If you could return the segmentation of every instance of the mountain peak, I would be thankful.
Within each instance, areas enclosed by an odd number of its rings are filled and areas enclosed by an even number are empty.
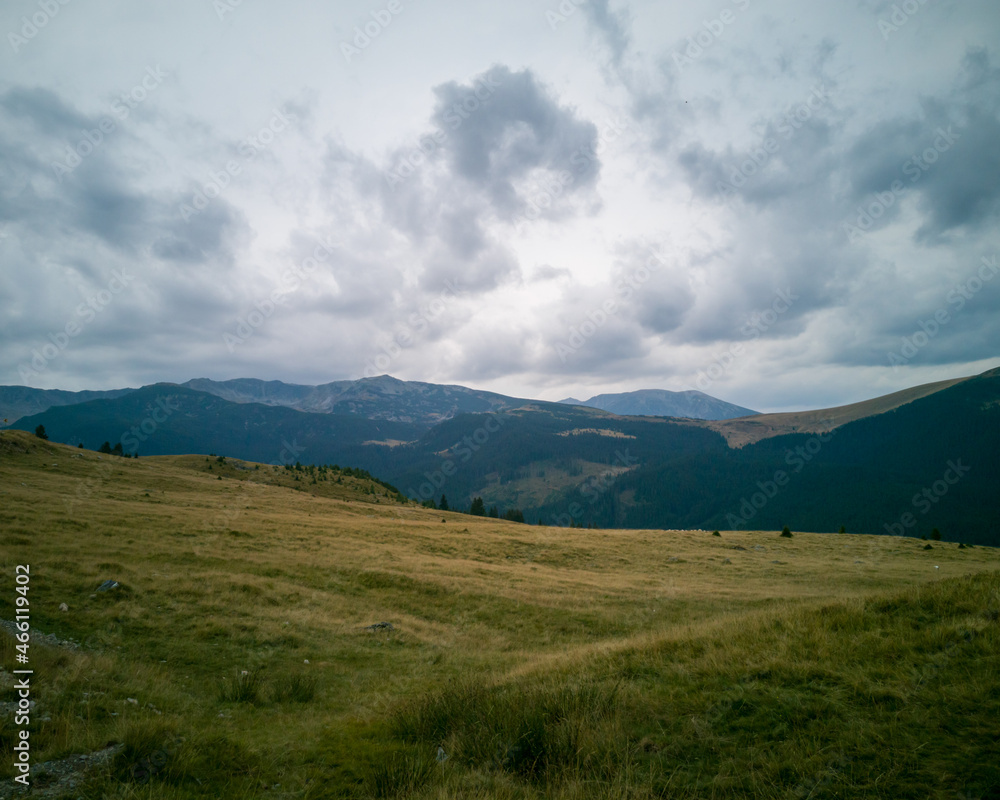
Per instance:
[[[639,416],[659,416],[714,420],[723,420],[758,415],[756,411],[729,403],[696,390],[675,391],[656,389],[647,389],[628,392],[597,395],[583,402],[570,398],[559,402],[596,408],[620,415]]]

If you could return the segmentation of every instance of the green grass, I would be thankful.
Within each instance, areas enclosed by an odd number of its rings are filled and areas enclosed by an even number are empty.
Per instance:
[[[0,618],[13,618],[13,565],[31,563],[31,622],[39,630],[83,643],[78,651],[31,643],[33,765],[119,746],[113,757],[79,776],[71,798],[581,798],[991,798],[1000,793],[1000,553],[906,539],[767,532],[568,531],[429,511],[372,497],[354,478],[296,488],[279,473],[184,457],[103,460],[22,434],[0,433],[0,545]],[[0,785],[12,776],[13,716],[0,715]],[[0,633],[0,667],[14,667],[14,639]],[[0,671],[0,703],[16,700],[11,674]],[[368,632],[363,627],[384,619],[396,630]],[[76,488],[97,474],[97,482],[82,500]],[[109,593],[95,591],[108,577],[123,584]]]

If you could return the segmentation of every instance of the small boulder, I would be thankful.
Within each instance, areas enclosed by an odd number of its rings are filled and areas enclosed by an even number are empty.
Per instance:
[[[387,631],[395,631],[394,626],[390,622],[382,621],[365,627],[364,629],[370,632],[374,632],[382,630]]]
[[[59,605],[59,610],[62,612],[68,612],[69,609],[67,604],[64,602]]]

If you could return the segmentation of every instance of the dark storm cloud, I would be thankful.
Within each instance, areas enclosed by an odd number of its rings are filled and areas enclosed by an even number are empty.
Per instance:
[[[982,51],[970,51],[964,59],[953,92],[943,96],[924,96],[918,113],[887,117],[854,136],[845,135],[844,118],[853,110],[839,108],[836,96],[815,108],[810,117],[792,129],[788,124],[795,116],[769,120],[750,144],[714,150],[694,141],[679,151],[676,160],[694,195],[716,204],[731,203],[743,249],[757,254],[731,253],[727,269],[734,291],[716,290],[710,302],[694,311],[679,333],[687,342],[731,338],[744,322],[765,307],[775,287],[789,287],[797,296],[790,310],[760,338],[782,338],[801,334],[811,313],[842,307],[870,308],[857,324],[864,334],[831,338],[825,343],[826,357],[833,363],[856,365],[886,364],[886,353],[928,313],[925,303],[898,280],[872,283],[880,269],[871,252],[840,232],[873,202],[884,202],[875,230],[898,221],[906,196],[913,196],[918,217],[914,244],[931,246],[958,229],[987,233],[996,223],[1000,174],[997,74]],[[970,337],[963,334],[973,316],[940,331],[951,342],[937,358],[967,360],[988,357],[986,341],[996,343],[996,333]],[[995,293],[985,292],[977,299],[981,306],[996,308]],[[976,331],[988,331],[994,326],[975,323]],[[868,282],[870,294],[856,294]]]
[[[176,198],[170,203],[165,204],[166,219],[161,220],[160,229],[165,234],[152,242],[152,253],[163,261],[196,264],[215,259],[230,263],[238,244],[245,243],[248,227],[244,214],[225,202],[218,202],[186,221],[178,217],[176,211]]]
[[[818,116],[830,112],[830,96],[824,88],[817,86],[806,95],[797,98],[786,110],[753,131],[749,143],[736,147],[730,144],[720,151],[713,151],[696,141],[688,144],[679,151],[676,158],[691,189],[702,198],[719,203],[737,201],[768,209],[781,201],[789,201],[793,209],[802,209],[802,194],[815,194],[818,188],[832,196],[831,180],[835,175],[837,159],[836,123]]]
[[[142,185],[143,176],[130,170],[122,146],[132,142],[109,115],[86,116],[49,90],[17,87],[0,95],[0,150],[7,179],[0,189],[0,213],[5,218],[22,222],[39,235],[50,238],[50,245],[74,248],[73,234],[89,234],[120,251],[134,256],[151,245],[153,254],[166,260],[193,262],[210,258],[229,259],[234,241],[245,231],[245,220],[221,198],[203,212],[185,223],[177,212],[185,196],[164,191],[151,192]],[[19,127],[31,127],[30,145],[19,138]]]
[[[541,85],[531,70],[513,71],[499,64],[466,84],[451,82],[436,87],[434,91],[438,101],[432,120],[440,131],[449,131],[444,149],[453,176],[461,178],[484,193],[501,218],[509,219],[524,209],[524,199],[515,185],[537,173],[570,171],[574,176],[573,184],[567,188],[567,194],[583,191],[596,181],[600,170],[600,159],[586,157],[595,152],[598,136],[596,126],[591,122],[579,119],[573,110],[559,105],[557,99]]]
[[[93,120],[70,107],[53,91],[39,87],[31,88],[20,86],[15,86],[0,94],[0,105],[7,114],[30,124],[35,131],[45,136],[54,136],[75,135],[88,126],[93,124]]]
[[[933,243],[943,236],[962,227],[973,229],[995,224],[1000,207],[1000,121],[1000,69],[993,67],[985,50],[976,49],[966,52],[954,89],[948,96],[924,98],[920,116],[896,117],[878,123],[856,141],[848,153],[847,165],[854,204],[878,201],[883,196],[886,208],[879,225],[895,218],[900,203],[889,203],[891,196],[911,192],[917,196],[924,219],[916,234],[918,240]]]
[[[620,68],[630,43],[630,22],[627,14],[623,11],[614,12],[610,9],[608,0],[590,0],[583,5],[587,18],[592,28],[600,37],[608,49],[611,57],[611,65],[616,69]]]
[[[393,149],[382,167],[338,142],[328,142],[323,175],[332,213],[354,218],[364,208],[367,226],[375,219],[383,220],[413,251],[420,291],[433,295],[451,284],[474,294],[489,291],[520,276],[520,266],[515,252],[503,243],[495,222],[524,221],[530,204],[556,180],[560,185],[536,216],[561,220],[578,213],[573,200],[581,197],[593,203],[601,164],[597,127],[563,104],[527,69],[515,72],[499,64],[465,82],[453,81],[434,87],[435,105],[430,118],[431,128],[415,138],[413,144]],[[361,246],[364,252],[374,252],[385,243],[370,242]]]

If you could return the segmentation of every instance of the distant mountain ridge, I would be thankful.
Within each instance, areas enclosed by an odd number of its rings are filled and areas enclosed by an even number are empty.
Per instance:
[[[446,495],[453,508],[468,508],[474,496],[501,508],[522,510],[527,520],[562,525],[675,530],[735,528],[813,530],[929,535],[936,526],[948,540],[1000,546],[995,520],[1000,518],[1000,369],[976,377],[927,384],[840,408],[722,420],[623,415],[585,406],[471,396],[465,391],[382,379],[339,393],[329,389],[330,407],[348,408],[351,413],[318,413],[259,402],[238,402],[178,384],[156,384],[118,396],[56,407],[16,421],[15,428],[30,431],[43,424],[52,441],[96,449],[104,440],[140,455],[214,453],[269,463],[335,463],[363,468],[421,501]],[[248,398],[303,402],[315,388],[237,382],[212,388]],[[421,422],[365,418],[362,413],[392,414],[392,401],[414,396],[427,402]],[[460,413],[432,425],[427,415],[465,403],[490,405],[497,399],[512,406],[481,413]]]
[[[250,378],[219,381],[199,377],[177,385],[239,404],[255,403],[313,413],[352,415],[368,419],[431,426],[465,413],[487,413],[508,410],[542,402],[459,386],[400,380],[387,374],[377,377],[338,381],[317,385],[304,385]],[[568,399],[564,403],[602,409],[616,414],[684,417],[709,420],[724,420],[758,413],[697,392],[672,392],[648,390],[614,395],[601,395],[585,402]],[[137,389],[75,392],[37,389],[21,386],[0,386],[0,420],[7,419],[8,426],[27,416],[41,413],[52,408],[103,399],[116,399]]]
[[[316,386],[288,384],[278,381],[266,381],[255,379],[238,379],[220,382],[207,379],[193,379],[182,385],[188,388],[208,393],[235,403],[256,403],[286,407],[308,412],[358,415],[367,419],[433,425],[463,413],[485,413],[522,406],[533,401],[455,385],[445,385],[400,380],[387,375],[377,377],[333,382]]]
[[[73,405],[92,400],[116,398],[136,390],[131,388],[103,391],[72,391],[39,389],[18,385],[0,386],[0,422],[6,419],[9,426],[22,417],[40,413],[54,407]]]
[[[603,394],[592,397],[585,402],[571,398],[563,399],[560,403],[596,408],[619,415],[638,416],[657,416],[711,420],[724,420],[757,415],[759,412],[723,401],[699,391],[691,390],[678,392],[652,389],[620,393]]]

